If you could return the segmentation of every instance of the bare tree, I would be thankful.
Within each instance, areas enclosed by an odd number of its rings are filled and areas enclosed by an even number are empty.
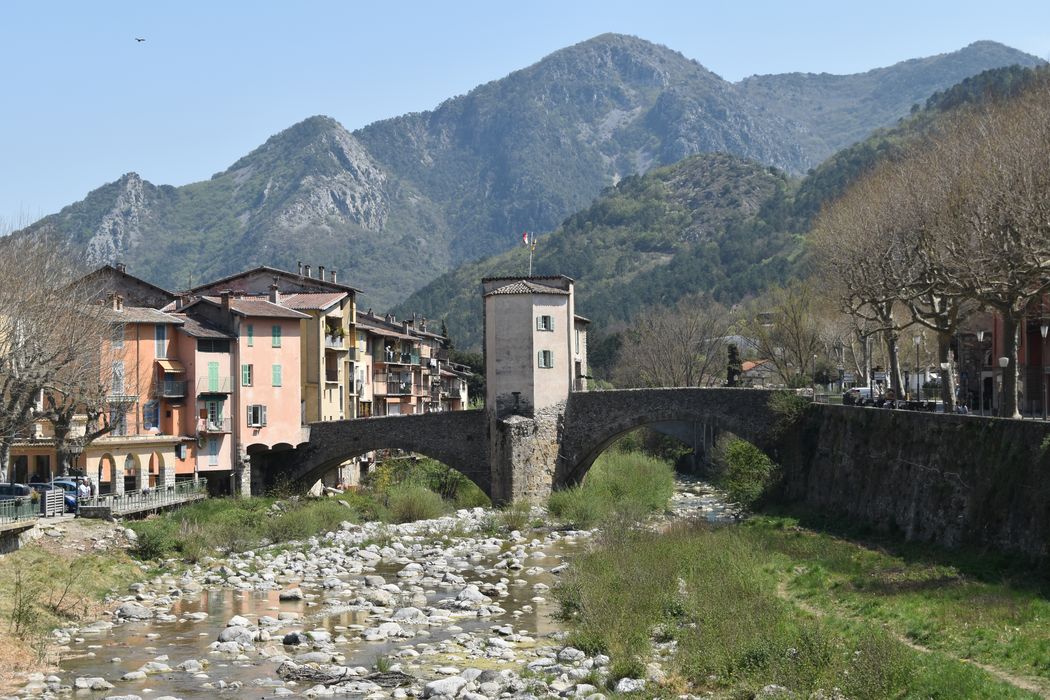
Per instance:
[[[793,281],[785,287],[773,290],[764,303],[758,303],[745,319],[742,328],[758,357],[770,361],[784,383],[790,387],[809,383],[824,347],[820,329],[819,310],[819,301],[808,283]]]
[[[82,361],[83,355],[98,353],[98,346],[83,329],[90,324],[96,299],[82,296],[73,284],[80,270],[64,249],[43,238],[6,238],[0,250],[0,480],[8,479],[11,448],[16,438],[27,433],[42,414],[45,392],[53,386],[58,378]]]
[[[656,310],[640,314],[632,327],[624,332],[624,340],[614,375],[617,384],[621,386],[646,387],[670,387],[709,386],[721,384],[725,377],[726,337],[730,326],[730,317],[724,308],[702,296],[684,298],[671,310]]]

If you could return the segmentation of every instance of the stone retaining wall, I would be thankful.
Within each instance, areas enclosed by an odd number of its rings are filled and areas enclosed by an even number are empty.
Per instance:
[[[811,405],[800,425],[784,438],[777,455],[785,474],[779,497],[826,514],[842,516],[909,539],[953,547],[964,546],[1009,551],[1035,559],[1047,559],[1050,548],[1050,425],[1043,422],[947,415],[843,406]]]

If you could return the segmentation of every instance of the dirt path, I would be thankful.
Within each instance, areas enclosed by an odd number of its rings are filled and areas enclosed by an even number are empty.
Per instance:
[[[937,651],[957,661],[975,666],[998,679],[1023,691],[1034,693],[1043,698],[1050,699],[1050,681],[1039,678],[1017,675],[994,666],[970,659],[959,657],[944,651]],[[815,617],[821,618],[829,615],[826,611],[794,596],[789,592],[787,581],[778,581],[776,592],[778,597],[805,612]],[[932,654],[934,650],[919,644],[885,626],[886,631],[907,647],[924,654]],[[841,616],[852,618],[849,614]]]

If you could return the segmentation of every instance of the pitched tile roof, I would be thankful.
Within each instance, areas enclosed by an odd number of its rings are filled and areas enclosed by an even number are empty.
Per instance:
[[[120,311],[110,308],[106,308],[106,319],[114,323],[137,323],[160,324],[181,324],[180,320],[174,316],[149,307],[139,307],[125,306]]]
[[[488,292],[485,296],[519,294],[529,294],[536,293],[562,295],[568,296],[569,291],[536,283],[528,280],[520,279]]]
[[[327,293],[299,293],[284,295],[281,296],[280,301],[281,305],[291,309],[302,310],[323,310],[327,309],[346,298],[347,292],[329,292]]]
[[[227,339],[234,338],[235,336],[207,323],[203,321],[184,314],[171,314],[183,322],[181,331],[192,337],[199,338],[214,338]]]
[[[308,315],[258,297],[230,298],[230,308],[232,312],[244,316],[276,318],[291,318],[298,319],[309,318]],[[213,304],[222,305],[221,297],[206,296],[201,298]]]

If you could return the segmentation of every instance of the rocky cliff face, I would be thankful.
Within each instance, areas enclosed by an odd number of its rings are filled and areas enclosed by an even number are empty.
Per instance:
[[[913,101],[983,68],[1038,60],[1002,46],[985,42],[952,54],[905,63],[856,76],[764,76],[733,85],[679,53],[634,37],[609,34],[561,50],[526,68],[443,103],[434,110],[381,121],[351,133],[329,117],[312,117],[287,129],[209,180],[180,187],[154,186],[131,174],[91,192],[86,198],[28,228],[63,237],[95,263],[125,259],[137,274],[171,287],[260,263],[293,267],[299,259],[336,268],[371,294],[368,303],[381,307],[393,303],[455,265],[509,249],[523,230],[549,231],[619,179],[699,153],[721,152],[799,173],[819,162],[835,145],[855,140],[905,114]]]

